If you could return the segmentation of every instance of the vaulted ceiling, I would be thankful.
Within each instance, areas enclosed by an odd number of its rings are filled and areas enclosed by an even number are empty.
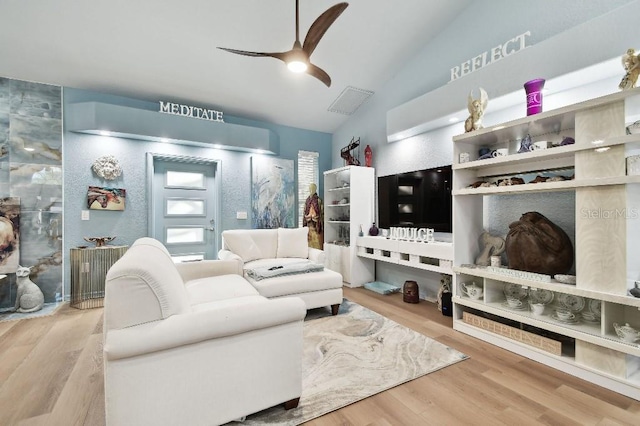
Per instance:
[[[215,48],[224,47],[261,52],[282,52],[291,49],[295,36],[295,0],[186,0],[182,1],[124,0],[95,1],[77,0],[2,0],[0,6],[0,76],[90,90],[152,101],[164,100],[220,109],[228,114],[301,128],[332,133],[349,117],[326,110],[348,86],[375,92],[441,31],[469,4],[471,0],[348,0],[349,6],[325,34],[312,56],[312,62],[327,72],[333,78],[330,88],[308,75],[291,73],[281,61],[270,58],[238,56]],[[300,0],[300,37],[302,41],[313,21],[339,0]]]

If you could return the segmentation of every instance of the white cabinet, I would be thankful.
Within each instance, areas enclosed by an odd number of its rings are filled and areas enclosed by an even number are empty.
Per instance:
[[[640,176],[626,175],[625,157],[640,153],[640,134],[626,134],[624,127],[640,118],[640,89],[610,95],[454,137],[453,193],[454,277],[454,329],[461,331],[631,397],[640,400],[640,347],[638,343],[625,341],[617,336],[613,324],[628,324],[640,331],[640,299],[630,296],[629,291],[640,278]],[[502,197],[501,203],[517,202],[516,194],[534,194],[543,197],[561,190],[574,200],[574,230],[564,230],[575,234],[574,250],[576,283],[572,285],[503,268],[476,267],[472,265],[479,252],[478,238],[491,218],[487,205],[493,197]],[[517,154],[519,141],[529,133],[534,141],[550,141],[557,145],[566,135],[575,138],[574,144]],[[478,160],[478,151],[481,147],[509,149],[508,156]],[[481,298],[472,299],[463,293],[461,284],[474,282],[483,289]],[[506,294],[511,292],[526,294],[523,306],[510,307],[506,302]],[[529,308],[528,299],[550,301],[543,313],[536,316]],[[561,351],[555,354],[541,343],[547,338],[561,342]],[[554,175],[571,177],[567,180],[527,183],[537,176],[547,177]],[[495,182],[512,177],[522,178],[525,184],[496,186]],[[557,308],[567,307],[575,316],[566,321],[557,318]],[[469,153],[471,161],[459,164],[460,153]],[[486,186],[471,187],[483,180]]]
[[[356,239],[361,228],[366,234],[373,222],[374,196],[374,168],[355,166],[348,166],[324,172],[324,249],[326,253],[326,267],[342,274],[344,282],[351,287],[358,287],[374,280],[375,272],[374,260],[357,257]]]

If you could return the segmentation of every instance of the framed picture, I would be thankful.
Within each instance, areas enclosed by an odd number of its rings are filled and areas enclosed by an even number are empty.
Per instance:
[[[0,198],[0,273],[4,274],[11,273],[15,273],[18,267],[20,251],[20,198],[16,197],[10,197],[6,198]]]
[[[123,211],[125,208],[126,190],[119,188],[109,188],[105,187],[89,186],[87,196],[87,206],[89,209],[98,210]]]
[[[281,227],[292,228],[296,226],[295,219],[296,202],[295,197],[294,164],[293,160],[282,159],[264,156],[253,156],[251,160],[251,194],[252,228],[276,228]]]

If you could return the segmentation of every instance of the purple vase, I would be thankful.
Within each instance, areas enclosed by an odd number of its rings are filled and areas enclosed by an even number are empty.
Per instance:
[[[545,81],[544,79],[535,79],[529,81],[524,84],[525,91],[527,96],[527,116],[533,115],[542,112],[542,91],[544,87]]]

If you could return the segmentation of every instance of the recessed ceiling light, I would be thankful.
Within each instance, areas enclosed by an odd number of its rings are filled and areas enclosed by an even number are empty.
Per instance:
[[[160,142],[166,143],[170,141],[169,140],[168,138],[160,138]]]
[[[100,135],[105,136],[109,136],[112,134],[108,131],[100,131],[100,133],[99,131]]]
[[[604,140],[600,139],[601,140],[595,140],[591,141],[592,144],[597,145],[604,143]]]
[[[603,152],[607,151],[612,147],[599,147],[601,148],[596,148],[595,151],[600,153]]]
[[[500,125],[495,127],[492,129],[494,131],[504,129],[505,127],[504,125]]]
[[[452,117],[447,120],[451,123],[455,123],[459,121],[459,118],[455,117]]]

